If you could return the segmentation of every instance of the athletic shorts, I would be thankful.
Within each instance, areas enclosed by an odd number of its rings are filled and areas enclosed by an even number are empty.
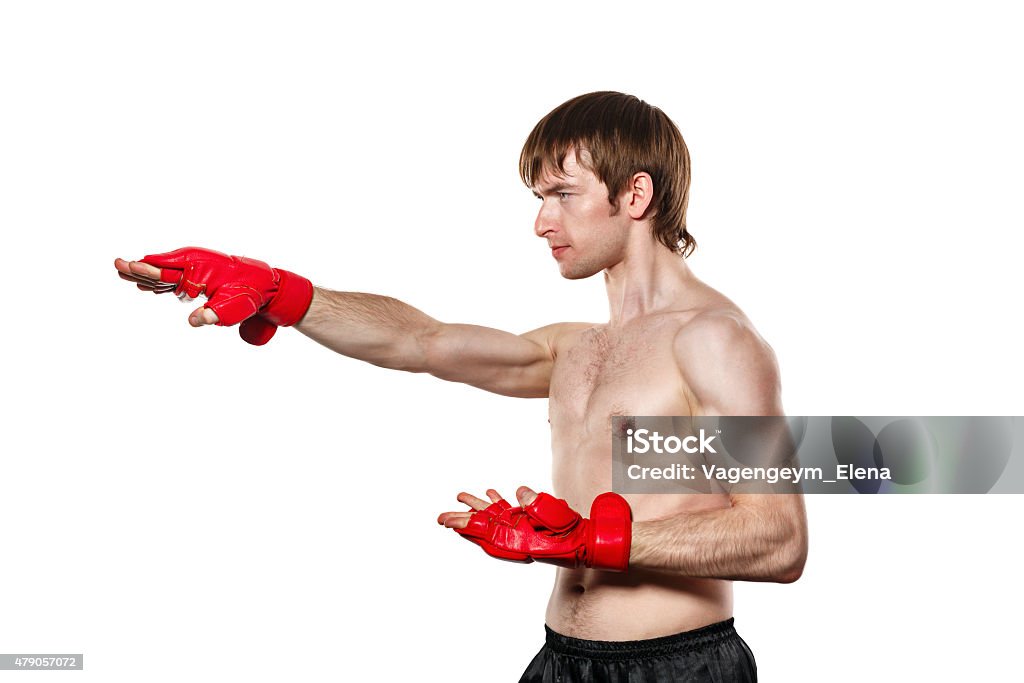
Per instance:
[[[600,683],[706,682],[725,683],[756,681],[756,665],[751,651],[735,630],[731,618],[702,628],[673,635],[646,640],[616,642],[583,640],[560,635],[546,626],[546,643],[523,674],[519,682]]]

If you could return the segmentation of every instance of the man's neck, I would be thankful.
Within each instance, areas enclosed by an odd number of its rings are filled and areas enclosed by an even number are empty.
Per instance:
[[[631,244],[626,256],[621,262],[604,270],[606,289],[609,301],[610,325],[615,326],[622,325],[642,316],[665,310],[677,309],[684,305],[689,293],[696,283],[696,279],[683,259],[660,244],[648,239],[640,244]]]

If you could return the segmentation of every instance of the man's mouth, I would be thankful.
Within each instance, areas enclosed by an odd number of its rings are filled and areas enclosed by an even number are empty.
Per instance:
[[[551,249],[553,257],[558,258],[563,252],[570,247],[567,245],[563,245],[559,246],[552,246]]]

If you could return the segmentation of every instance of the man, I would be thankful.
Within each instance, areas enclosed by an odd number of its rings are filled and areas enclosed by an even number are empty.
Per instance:
[[[548,639],[522,680],[756,680],[753,657],[732,627],[732,580],[794,582],[801,574],[807,549],[805,513],[800,495],[709,494],[617,496],[611,489],[611,417],[617,415],[782,415],[779,376],[773,352],[734,303],[696,278],[683,260],[696,245],[685,224],[690,172],[688,151],[676,126],[659,110],[629,95],[605,92],[580,96],[559,106],[538,123],[525,144],[519,165],[523,179],[541,202],[535,226],[564,277],[575,280],[603,272],[611,311],[607,324],[560,323],[519,335],[469,325],[443,324],[412,307],[387,297],[314,288],[303,278],[256,261],[193,248],[147,257],[141,262],[115,261],[121,276],[149,290],[210,297],[189,316],[193,326],[242,323],[242,337],[253,343],[266,343],[279,325],[290,325],[336,352],[384,367],[431,374],[509,396],[549,398],[555,497],[519,488],[516,508],[489,489],[487,501],[464,492],[457,497],[473,511],[443,513],[438,520],[502,559],[547,561],[560,566],[546,616]]]

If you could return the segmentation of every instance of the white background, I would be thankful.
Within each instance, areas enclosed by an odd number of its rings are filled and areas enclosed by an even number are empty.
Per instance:
[[[379,680],[515,680],[541,643],[543,612],[554,569],[496,562],[433,523],[459,490],[550,486],[546,402],[502,398],[424,377],[385,371],[334,355],[289,329],[260,349],[243,344],[232,329],[187,327],[187,306],[139,292],[116,277],[111,260],[196,244],[261,258],[333,288],[388,293],[443,319],[521,331],[559,320],[602,320],[607,311],[601,281],[564,282],[531,228],[536,201],[517,179],[518,150],[537,118],[571,96],[602,88],[631,92],[664,109],[682,129],[694,162],[689,226],[701,245],[690,266],[742,306],[779,355],[789,414],[1023,415],[1021,341],[1022,161],[1019,21],[1008,3],[687,4],[671,3],[376,4],[209,2],[5,2],[0,12],[0,207],[5,257],[0,458],[0,653],[85,653],[86,671],[35,676],[94,681],[267,680],[370,681],[377,666],[391,670]],[[1018,667],[1020,496],[819,497],[808,500],[812,539],[805,575],[796,585],[737,584],[736,624],[757,655],[763,681],[884,680],[1004,676]]]

